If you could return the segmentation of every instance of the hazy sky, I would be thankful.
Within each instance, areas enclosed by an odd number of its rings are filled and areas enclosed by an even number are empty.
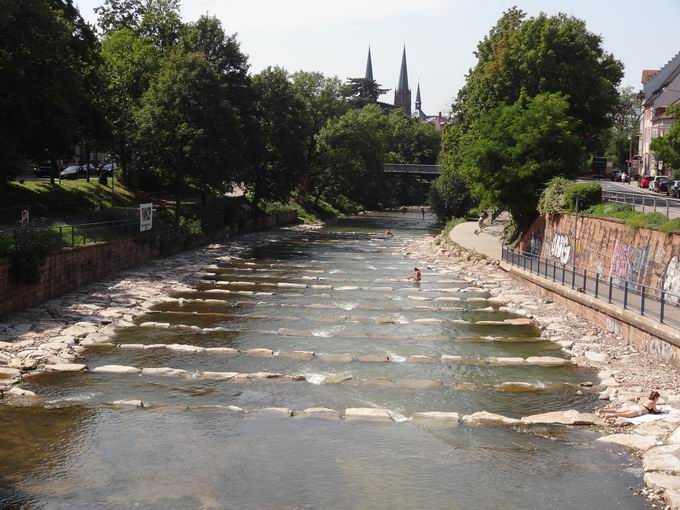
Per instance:
[[[236,32],[254,73],[270,65],[279,65],[292,72],[299,70],[318,71],[343,78],[364,76],[367,47],[371,44],[375,79],[386,88],[394,89],[398,78],[402,46],[406,43],[409,77],[414,99],[416,85],[420,80],[424,111],[429,114],[448,110],[469,69],[476,63],[473,52],[477,44],[507,8],[515,4],[531,15],[544,11],[550,13],[563,12],[585,19],[590,30],[603,36],[605,49],[625,63],[624,84],[639,87],[642,68],[660,68],[680,50],[680,42],[674,29],[680,23],[680,0],[674,0],[506,0],[182,0],[182,15],[185,20],[193,20],[205,13],[218,16],[228,32]],[[92,9],[104,0],[75,0],[85,18],[93,22],[97,19]],[[382,99],[391,102],[393,91]]]

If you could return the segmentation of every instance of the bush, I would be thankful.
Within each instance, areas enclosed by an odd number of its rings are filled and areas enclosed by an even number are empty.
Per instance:
[[[631,206],[623,204],[602,204],[591,207],[582,213],[587,216],[616,219],[621,221],[627,226],[633,230],[637,230],[641,228],[646,228],[661,231],[667,233],[676,233],[680,232],[680,217],[670,220],[660,213],[645,213],[633,210]]]
[[[576,212],[576,202],[578,198],[578,210],[581,211],[602,203],[602,189],[600,183],[573,183],[565,190],[564,197],[564,203],[565,207],[568,212]]]
[[[9,277],[14,283],[30,284],[37,283],[40,278],[40,271],[48,254],[53,251],[61,248],[63,244],[61,237],[58,232],[47,230],[36,230],[29,228],[23,228],[16,231],[11,245],[7,242],[2,243],[5,254],[10,260]]]
[[[467,185],[462,176],[454,172],[445,172],[433,182],[430,190],[429,203],[433,211],[442,223],[453,217],[461,217],[465,216],[470,207],[474,205]]]
[[[538,211],[543,215],[547,214],[552,215],[560,214],[566,211],[564,201],[565,193],[573,182],[573,181],[560,177],[555,177],[548,182],[539,199],[538,206]]]

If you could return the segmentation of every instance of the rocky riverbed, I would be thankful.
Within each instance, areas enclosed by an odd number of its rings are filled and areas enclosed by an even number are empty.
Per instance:
[[[43,371],[87,371],[80,357],[89,346],[109,343],[118,331],[131,327],[140,316],[148,314],[155,305],[177,300],[169,295],[184,290],[190,293],[200,277],[195,268],[211,265],[217,258],[236,257],[254,245],[294,238],[311,227],[296,227],[242,236],[227,244],[211,246],[152,262],[142,268],[122,273],[8,318],[0,324],[0,391],[7,403],[36,404],[39,398],[20,384],[25,377]],[[573,363],[598,369],[600,380],[581,382],[583,391],[597,391],[604,405],[617,405],[637,400],[652,388],[660,390],[665,404],[680,408],[679,371],[628,345],[621,339],[602,331],[559,306],[541,299],[519,280],[505,273],[495,263],[452,244],[441,236],[422,236],[401,251],[405,257],[462,275],[471,288],[483,289],[493,296],[485,301],[496,309],[526,317],[509,321],[530,320],[541,327],[543,337],[558,344]],[[516,419],[482,411],[463,416],[456,413],[433,411],[413,414],[412,421],[464,422],[469,425],[500,425],[523,427],[551,424],[574,425],[596,425],[609,434],[599,440],[627,447],[642,457],[647,486],[644,495],[671,508],[680,508],[680,411],[660,421],[634,427],[620,422],[617,427],[608,427],[589,413],[570,411],[545,413]],[[564,359],[554,357],[469,359],[443,355],[439,360],[425,354],[409,356],[408,362],[470,363],[510,365],[564,363]],[[301,416],[322,414],[353,419],[400,421],[409,417],[397,416],[386,410],[357,408],[341,410],[309,408],[295,413],[277,408],[272,411]],[[204,372],[201,377],[233,381],[262,378],[278,378],[294,381],[305,381],[299,374]],[[96,367],[93,371],[125,374],[127,369],[143,375],[185,377],[185,371],[154,367],[140,368],[111,366]],[[324,354],[307,351],[275,352],[270,349],[252,349],[241,353],[250,356],[279,356],[297,359],[323,358]],[[328,360],[335,362],[363,361],[369,363],[391,360],[383,355],[364,355],[359,357]],[[519,381],[502,385],[496,391],[533,391],[531,383]],[[154,347],[195,352],[203,347],[188,345],[149,346],[128,344],[127,349]],[[142,401],[119,401],[118,406],[143,406]],[[149,327],[163,327],[162,323],[149,323]],[[433,321],[438,319],[422,318],[415,321]],[[324,382],[308,379],[313,384]],[[225,355],[227,348],[218,348]],[[453,306],[456,298],[449,298]]]

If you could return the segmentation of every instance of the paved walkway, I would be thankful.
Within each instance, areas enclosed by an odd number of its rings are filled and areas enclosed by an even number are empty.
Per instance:
[[[467,249],[475,251],[495,260],[501,259],[501,236],[506,222],[498,222],[492,224],[477,235],[475,233],[477,226],[477,221],[460,223],[449,232],[449,238],[454,242]]]

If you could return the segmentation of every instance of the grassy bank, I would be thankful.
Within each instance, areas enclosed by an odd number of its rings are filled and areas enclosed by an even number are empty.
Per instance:
[[[18,221],[22,210],[27,208],[33,217],[43,217],[54,218],[93,211],[98,203],[102,209],[114,206],[129,206],[135,204],[134,196],[128,189],[116,182],[115,187],[115,201],[113,197],[109,179],[109,186],[100,185],[95,178],[90,183],[83,179],[52,184],[48,181],[32,181],[21,184],[17,182],[10,182],[5,186],[0,186],[0,224],[6,224]]]
[[[667,233],[680,233],[680,218],[669,219],[663,214],[654,212],[648,213],[633,210],[630,206],[622,204],[600,204],[591,207],[583,212],[582,215],[598,218],[603,218],[619,220],[634,230],[645,228],[659,231]]]
[[[264,212],[271,215],[295,211],[299,218],[307,224],[319,223],[330,218],[338,216],[343,213],[331,205],[324,201],[319,201],[317,206],[307,203],[302,204],[292,199],[287,202],[262,202],[258,205]]]

